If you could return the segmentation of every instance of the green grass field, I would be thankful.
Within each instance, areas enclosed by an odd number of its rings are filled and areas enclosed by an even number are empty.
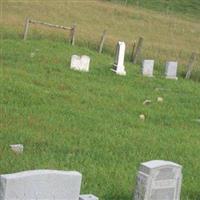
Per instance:
[[[179,64],[179,72],[184,73],[189,59],[193,51],[199,55],[200,33],[200,25],[198,17],[189,17],[185,14],[178,15],[162,12],[157,12],[137,6],[124,6],[105,1],[96,0],[88,1],[81,1],[61,0],[56,2],[44,0],[33,1],[25,0],[17,2],[10,0],[4,0],[0,6],[2,13],[2,17],[0,33],[2,33],[4,38],[22,38],[25,19],[27,17],[33,19],[66,26],[71,26],[74,22],[77,24],[76,45],[87,47],[91,49],[96,49],[99,43],[102,32],[106,29],[107,33],[105,44],[104,52],[113,55],[117,41],[122,40],[126,43],[126,50],[127,60],[131,53],[133,41],[137,41],[141,35],[144,39],[144,44],[141,58],[150,59],[155,59],[157,65],[162,65],[168,60],[177,60]],[[50,40],[63,41],[67,39],[69,34],[67,31],[51,29],[38,25],[31,25],[29,32],[28,39],[42,39],[49,38]],[[200,56],[199,56],[194,64],[194,72],[192,75],[193,80],[200,80]]]
[[[188,199],[192,200],[200,198],[199,189],[200,165],[199,150],[200,152],[199,132],[200,124],[192,120],[200,117],[199,110],[200,87],[198,83],[181,79],[177,81],[167,80],[156,72],[156,78],[141,78],[139,67],[126,62],[128,75],[124,77],[117,76],[110,71],[113,58],[106,55],[100,55],[85,48],[72,47],[60,42],[53,42],[46,40],[33,40],[25,42],[14,39],[5,39],[2,44],[3,51],[1,61],[3,66],[1,72],[1,82],[0,86],[2,96],[0,100],[1,106],[0,153],[0,173],[9,173],[23,170],[43,168],[70,170],[79,170],[83,175],[82,192],[87,193],[91,192],[99,196],[101,200],[112,199],[125,200],[131,198],[135,182],[135,176],[140,162],[156,159],[162,159],[174,161],[183,165],[183,173],[184,177],[182,191],[182,199]],[[70,55],[75,54],[86,54],[92,57],[90,73],[80,73],[69,69]],[[18,156],[12,153],[9,146],[14,143],[23,143],[25,148],[24,154]],[[148,106],[143,105],[144,99],[152,99],[152,104]],[[147,116],[144,122],[139,120],[139,116],[142,112]],[[160,104],[156,100],[158,96],[164,97],[164,102]],[[158,92],[156,88],[162,88]]]
[[[0,174],[17,172],[24,170],[49,168],[47,169],[77,170],[83,174],[82,193],[92,193],[96,195],[102,200],[124,200],[131,199],[135,186],[136,173],[141,162],[156,159],[170,160],[183,165],[182,200],[200,200],[200,194],[200,154],[200,123],[194,120],[200,118],[200,89],[198,81],[184,80],[181,75],[184,71],[184,66],[193,50],[199,53],[199,33],[200,27],[197,18],[182,19],[173,15],[167,15],[137,8],[132,13],[132,6],[126,8],[120,5],[101,1],[93,1],[89,7],[89,1],[78,4],[68,1],[48,4],[44,1],[34,3],[29,1],[15,2],[9,0],[3,2],[1,9],[3,13],[3,19],[1,24],[0,81],[1,96],[0,101]],[[145,47],[144,52],[145,57],[152,56],[156,58],[154,78],[146,78],[141,76],[140,66],[127,62],[125,64],[128,75],[124,77],[118,76],[110,70],[114,59],[112,55],[116,42],[120,38],[130,42],[132,38],[136,38],[143,33],[145,38]],[[58,24],[69,25],[75,20],[78,24],[77,44],[73,47],[64,41],[68,38],[67,32],[49,30],[38,26],[31,26],[30,34],[26,42],[22,40],[22,36],[24,19],[27,15],[34,18]],[[70,59],[73,54],[85,54],[91,57],[90,73],[83,73],[70,70]],[[178,58],[180,62],[179,81],[167,80],[163,77],[164,71],[164,60]],[[111,33],[106,42],[106,51],[101,56],[94,50],[98,43],[102,30],[108,26]],[[10,149],[9,144],[22,143],[24,147],[24,153],[16,156]],[[199,57],[195,64],[194,80],[199,80]],[[143,101],[147,99],[153,100],[150,105],[143,105]],[[163,103],[157,103],[157,97],[164,97]],[[140,113],[146,116],[145,122],[139,119]],[[154,27],[145,32],[144,26],[149,25]],[[169,45],[169,39],[173,41],[174,45]],[[75,12],[79,6],[79,12]],[[130,52],[129,46],[126,51]]]
[[[183,14],[187,16],[198,17],[199,19],[200,15],[200,1],[198,0],[106,0],[112,2],[117,2],[123,4],[127,3],[128,5],[132,5],[146,8],[169,13],[169,12],[175,14]]]

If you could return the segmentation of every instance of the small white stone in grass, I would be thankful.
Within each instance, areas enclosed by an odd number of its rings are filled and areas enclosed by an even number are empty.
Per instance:
[[[144,121],[145,119],[145,115],[144,114],[140,114],[139,118]]]
[[[149,100],[145,100],[143,103],[143,105],[148,105],[153,101]]]
[[[163,102],[163,98],[161,97],[157,97],[157,102]]]
[[[35,54],[33,51],[30,55],[31,59],[32,58],[36,55]]]
[[[24,148],[22,144],[13,144],[11,145],[10,146],[11,150],[17,154],[19,154],[23,153],[23,150]]]

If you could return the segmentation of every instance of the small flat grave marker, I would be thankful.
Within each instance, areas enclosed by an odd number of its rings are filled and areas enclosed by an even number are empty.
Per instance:
[[[173,79],[177,80],[178,79],[177,74],[178,63],[176,62],[171,61],[166,63],[165,74],[167,79]]]
[[[183,167],[175,163],[168,161],[157,160],[153,160],[153,161],[146,162],[141,164],[140,169],[137,176],[137,181],[136,188],[133,200],[180,200],[180,193],[181,189],[182,175],[181,171]]]
[[[143,60],[142,65],[142,72],[143,76],[152,77],[153,77],[153,72],[154,64],[154,60]]]
[[[125,52],[126,46],[124,42],[119,41],[117,44],[116,48],[115,59],[113,67],[111,70],[115,72],[116,74],[121,75],[126,75],[126,73],[124,63]]]

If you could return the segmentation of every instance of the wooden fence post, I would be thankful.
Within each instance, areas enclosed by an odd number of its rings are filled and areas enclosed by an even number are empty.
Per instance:
[[[99,48],[99,53],[102,53],[103,47],[105,41],[106,35],[106,30],[104,30],[103,34],[102,34],[100,43]]]
[[[23,39],[26,40],[27,38],[29,28],[29,24],[30,20],[29,18],[26,18],[24,30],[24,34]]]
[[[133,44],[132,48],[131,59],[130,57],[131,60],[129,61],[133,62],[134,56],[136,45],[136,41],[134,41]]]
[[[70,42],[72,46],[75,45],[75,40],[76,28],[76,24],[74,24],[71,29],[71,35]]]
[[[189,79],[191,77],[191,73],[193,68],[193,64],[194,64],[196,58],[196,54],[193,52],[191,56],[187,65],[187,72],[185,78],[185,79]]]
[[[136,48],[135,52],[133,56],[133,64],[136,64],[138,57],[141,53],[142,48],[143,44],[143,40],[145,40],[141,37],[140,37]]]

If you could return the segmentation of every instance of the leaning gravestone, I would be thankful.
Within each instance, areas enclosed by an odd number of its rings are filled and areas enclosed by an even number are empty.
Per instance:
[[[73,55],[71,59],[71,69],[82,71],[88,72],[89,71],[90,61],[90,57],[88,56],[84,56],[86,55],[81,56]]]
[[[115,74],[122,75],[126,75],[125,67],[124,64],[125,50],[126,46],[124,42],[119,41],[117,44],[116,48],[116,52],[114,64],[112,69],[111,70],[115,72],[117,73]]]
[[[173,79],[177,80],[178,78],[177,77],[177,73],[178,63],[173,61],[168,62],[166,63],[165,74],[167,79]]]
[[[137,176],[137,181],[136,188],[133,200],[180,200],[180,195],[182,179],[182,166],[179,165],[175,163],[168,161],[157,160],[153,160],[153,161],[146,162],[141,164],[140,169]]]
[[[153,77],[153,72],[154,64],[154,60],[143,60],[142,65],[142,72],[143,76]]]
[[[0,200],[29,200],[33,199],[38,200],[42,200],[46,199],[51,200],[78,200],[79,198],[81,183],[82,176],[79,172],[71,171],[71,172],[52,170],[34,170],[30,171],[26,171],[12,174],[0,175]]]

